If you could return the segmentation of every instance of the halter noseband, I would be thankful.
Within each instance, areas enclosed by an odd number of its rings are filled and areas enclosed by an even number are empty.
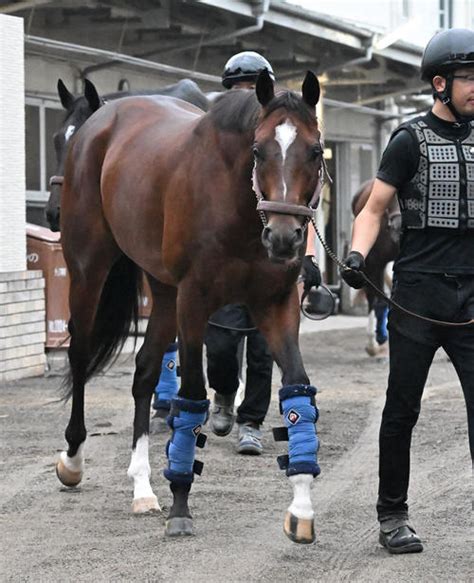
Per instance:
[[[265,212],[271,212],[295,216],[302,216],[305,218],[303,228],[305,229],[310,221],[314,218],[314,214],[318,205],[321,191],[326,179],[329,183],[333,183],[329,174],[325,160],[323,155],[321,160],[321,164],[318,170],[318,182],[312,197],[306,206],[304,205],[289,203],[278,201],[266,201],[258,183],[257,173],[256,169],[257,165],[257,161],[255,159],[252,175],[252,187],[257,199],[257,205],[256,209],[259,213],[261,219],[264,226],[266,226],[268,222]],[[322,144],[321,151],[323,151]]]
[[[63,185],[64,177],[62,176],[53,175],[52,177],[51,175],[49,182],[49,186],[55,186],[53,185],[61,186]]]

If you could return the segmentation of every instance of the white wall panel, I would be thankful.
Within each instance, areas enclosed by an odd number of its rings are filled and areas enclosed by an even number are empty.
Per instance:
[[[24,57],[23,34],[23,19],[0,14],[0,273],[26,270],[25,200],[25,155],[24,132]]]

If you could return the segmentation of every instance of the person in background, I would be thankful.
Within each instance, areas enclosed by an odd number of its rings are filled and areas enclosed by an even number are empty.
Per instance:
[[[207,373],[209,386],[215,390],[215,395],[211,410],[209,422],[211,430],[218,436],[229,435],[236,421],[238,427],[237,452],[241,454],[260,455],[263,449],[261,427],[270,405],[273,361],[265,339],[255,327],[245,305],[226,305],[211,316],[205,338],[207,353]],[[274,81],[275,77],[271,64],[261,55],[252,51],[245,51],[232,56],[225,65],[222,77],[222,84],[226,90],[247,89],[254,89],[258,75],[263,69],[267,70]],[[246,336],[246,357],[247,363],[245,395],[235,414],[234,403],[240,381],[239,349]],[[303,277],[305,285],[318,286],[321,282],[321,275],[312,255],[304,258],[303,267]]]

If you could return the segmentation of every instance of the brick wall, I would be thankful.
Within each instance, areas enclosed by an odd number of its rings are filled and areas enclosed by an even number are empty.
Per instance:
[[[44,279],[41,271],[26,271],[25,169],[24,82],[23,19],[0,14],[0,382],[31,376],[45,374],[45,308]]]
[[[42,272],[37,270],[20,272],[0,273],[0,382],[44,374],[45,366],[45,309],[44,280]]]

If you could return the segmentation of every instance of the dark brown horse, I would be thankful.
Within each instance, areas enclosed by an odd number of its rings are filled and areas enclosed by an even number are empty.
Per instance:
[[[383,217],[378,237],[366,259],[366,275],[380,290],[384,290],[385,269],[388,263],[395,260],[398,255],[399,249],[401,229],[401,216],[397,198],[395,196]],[[386,325],[379,321],[375,322],[374,314],[378,320],[384,317],[384,305],[376,306],[381,301],[370,286],[366,286],[364,290],[367,298],[369,319],[368,326],[368,344],[366,348],[367,353],[372,356],[377,356],[381,350],[377,341],[375,332],[376,328],[382,328]],[[371,179],[362,184],[352,199],[352,209],[354,217],[358,215],[365,205],[371,192],[375,180]],[[378,306],[381,310],[375,308]]]
[[[131,96],[144,95],[164,95],[182,99],[200,108],[204,111],[208,110],[209,103],[206,97],[195,82],[189,79],[184,79],[174,84],[159,89],[110,93],[100,96],[94,84],[88,79],[84,79],[84,90],[82,95],[75,97],[68,89],[60,78],[57,84],[58,95],[62,105],[66,112],[62,125],[54,134],[54,144],[56,156],[56,167],[55,176],[51,177],[50,194],[45,212],[48,223],[52,231],[60,231],[60,193],[68,144],[73,136],[91,115],[107,102]]]
[[[315,109],[320,93],[317,78],[308,72],[302,87],[302,99],[289,91],[274,95],[273,83],[265,70],[258,78],[255,91],[233,90],[220,97],[207,114],[187,103],[170,98],[134,97],[112,102],[99,109],[73,138],[68,152],[61,203],[61,228],[64,253],[70,275],[71,342],[69,353],[71,375],[72,413],[66,432],[69,450],[62,452],[56,471],[65,485],[76,485],[82,478],[86,430],[84,420],[84,388],[86,381],[106,364],[128,334],[130,322],[135,316],[140,269],[147,274],[154,300],[143,346],[138,354],[132,392],[135,402],[132,458],[128,473],[134,481],[133,511],[142,512],[160,509],[149,482],[148,443],[150,403],[166,346],[179,334],[181,387],[170,417],[174,432],[167,451],[170,467],[165,471],[174,497],[165,532],[170,535],[189,534],[193,528],[187,503],[194,471],[200,470],[194,459],[194,446],[208,407],[202,364],[203,335],[210,314],[226,303],[245,303],[266,339],[282,372],[282,382],[288,394],[308,395],[311,423],[304,422],[310,445],[310,462],[293,463],[291,456],[292,427],[308,413],[288,412],[290,448],[288,473],[296,494],[285,520],[285,533],[298,542],[314,541],[313,512],[308,490],[317,472],[314,394],[302,362],[298,344],[299,310],[296,283],[305,249],[305,228],[319,190],[322,170],[322,151]],[[264,197],[257,213],[256,193]]]

